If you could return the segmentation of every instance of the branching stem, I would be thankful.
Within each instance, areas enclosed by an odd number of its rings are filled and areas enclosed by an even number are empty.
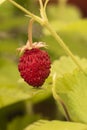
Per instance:
[[[74,62],[78,67],[80,70],[84,72],[83,68],[82,67],[77,60],[73,54],[68,47],[60,37],[52,28],[49,23],[46,23],[45,26],[49,31],[55,39],[60,45],[64,50],[68,56],[70,56]]]
[[[15,6],[21,10],[25,13],[27,13],[25,14],[32,18],[36,21],[41,24],[43,24],[43,22],[41,18],[35,15],[20,5],[14,1],[12,0],[7,0],[10,2]]]
[[[44,5],[44,9],[46,12],[47,3],[48,5],[49,0],[46,0],[45,4]]]
[[[12,0],[7,0],[10,2],[15,6],[24,12],[27,16],[32,18],[32,20],[31,20],[29,25],[28,36],[29,42],[27,42],[27,45],[25,45],[21,51],[22,53],[22,50],[26,49],[27,46],[31,47],[32,49],[32,29],[33,20],[34,20],[35,22],[36,21],[41,25],[45,27],[46,27],[46,28],[51,34],[54,38],[60,45],[64,50],[68,56],[70,56],[74,62],[78,67],[79,69],[85,73],[83,68],[77,60],[73,54],[68,47],[60,37],[55,31],[56,30],[52,29],[51,25],[49,24],[48,19],[46,13],[46,7],[49,0],[46,0],[45,4],[43,6],[42,0],[39,0],[40,6],[40,11],[41,17],[39,17],[35,15],[29,11],[27,10],[23,7],[14,1]],[[53,86],[52,90],[53,96],[55,100],[60,102],[65,112],[65,113],[67,120],[71,121],[70,120],[70,117],[68,112],[67,109],[66,105],[65,104],[58,94],[56,93],[55,88],[55,77],[54,75],[53,82]],[[20,48],[19,49],[20,51]]]
[[[7,0],[10,2],[25,13],[27,14],[27,16],[32,18],[40,24],[48,29],[51,34],[60,45],[64,50],[68,56],[70,56],[74,62],[78,67],[79,69],[85,73],[83,68],[77,60],[73,54],[67,46],[60,37],[52,28],[48,21],[45,10],[46,8],[46,6],[48,2],[48,0],[46,0],[45,4],[45,8],[43,5],[42,0],[39,0],[40,4],[40,6],[41,10],[40,8],[41,17],[39,17],[35,15],[29,11],[27,10],[23,7],[14,1],[12,0]]]

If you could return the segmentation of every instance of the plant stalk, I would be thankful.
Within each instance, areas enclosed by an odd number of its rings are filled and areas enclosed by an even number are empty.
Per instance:
[[[25,13],[30,17],[34,19],[36,21],[41,24],[43,24],[43,20],[39,17],[35,15],[20,5],[14,1],[12,0],[7,0],[10,2],[15,6],[21,10]]]
[[[79,68],[80,70],[84,72],[84,70],[75,57],[68,47],[63,41],[60,37],[52,28],[48,22],[45,24],[43,25],[48,29],[51,34],[60,45],[64,50],[68,56],[72,57],[71,58],[74,62]]]
[[[32,38],[32,32],[33,24],[34,20],[32,18],[29,22],[28,33],[28,40],[29,42],[28,43],[30,48],[32,48],[32,41],[33,43]]]
[[[12,0],[7,0],[10,2],[15,6],[24,12],[29,16],[27,17],[31,17],[32,18],[40,24],[48,29],[51,34],[56,40],[64,50],[68,56],[70,56],[74,62],[78,67],[81,71],[85,73],[84,70],[77,60],[73,54],[67,46],[56,32],[54,31],[49,23],[47,18],[45,17],[46,18],[41,18],[35,15],[34,14],[27,10],[23,7],[14,1]],[[46,10],[43,10],[43,6],[41,5],[43,12],[44,11]],[[46,16],[46,14],[45,12],[42,13],[45,14],[44,16]],[[38,1],[40,1],[40,5],[41,4],[41,0]]]

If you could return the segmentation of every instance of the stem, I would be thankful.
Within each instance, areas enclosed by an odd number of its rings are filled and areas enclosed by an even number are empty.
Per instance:
[[[64,7],[67,2],[67,0],[59,0],[59,5],[61,5],[62,6],[63,5]]]
[[[28,32],[28,38],[29,42],[28,43],[30,48],[32,48],[32,28],[34,20],[32,18],[29,23]]]
[[[69,121],[71,121],[70,116],[68,112],[67,108],[65,104],[61,98],[56,92],[55,89],[55,85],[56,87],[55,83],[56,79],[55,81],[56,77],[56,74],[54,74],[53,77],[53,84],[52,91],[54,99],[58,102],[59,101],[62,106],[65,113],[66,119]]]
[[[50,0],[46,0],[45,4],[44,5],[44,10],[46,10],[47,5],[49,1]]]
[[[41,24],[43,24],[43,22],[41,18],[35,15],[20,5],[14,1],[12,0],[7,0],[10,2],[15,6],[21,10],[28,15],[28,16],[33,18],[33,19]]]
[[[44,21],[48,21],[47,16],[45,12],[47,3],[48,3],[48,0],[46,0],[45,4],[44,6],[42,0],[39,0],[40,6],[40,13],[43,20]]]
[[[83,68],[82,67],[77,60],[73,54],[67,46],[59,36],[52,28],[48,22],[44,25],[47,29],[48,29],[51,34],[56,40],[64,50],[66,53],[66,54],[70,56],[74,62],[79,68],[80,70],[84,72]]]
[[[41,9],[45,8],[43,7],[43,3],[42,0],[39,0],[40,5]]]
[[[74,62],[79,68],[79,69],[85,73],[82,67],[77,60],[73,54],[69,49],[67,46],[59,36],[51,27],[51,25],[50,25],[46,16],[46,15],[45,11],[43,7],[42,0],[39,0],[41,8],[41,10],[42,18],[39,17],[33,14],[27,10],[17,3],[12,0],[7,0],[10,2],[18,8],[24,12],[29,16],[27,17],[31,17],[36,21],[43,26],[44,26],[48,29],[51,34],[57,41],[64,50],[66,53],[66,54],[70,56]]]

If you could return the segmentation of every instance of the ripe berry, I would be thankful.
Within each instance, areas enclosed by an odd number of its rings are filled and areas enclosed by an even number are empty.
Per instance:
[[[38,87],[42,86],[45,80],[49,75],[50,73],[51,63],[50,58],[47,52],[43,50],[41,50],[37,48],[32,48],[34,49],[28,50],[28,49],[24,51],[23,55],[20,57],[18,67],[21,77],[24,78],[24,79],[28,84],[33,86],[34,87]]]

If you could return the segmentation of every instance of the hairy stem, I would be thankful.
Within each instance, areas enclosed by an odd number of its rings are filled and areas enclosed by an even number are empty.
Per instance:
[[[34,19],[36,21],[41,24],[43,24],[43,22],[41,18],[35,15],[20,5],[14,1],[12,0],[7,0],[10,2],[15,6],[21,10],[25,13],[30,17]]]
[[[46,13],[43,7],[42,0],[39,0],[41,8],[41,15],[42,17],[41,18],[35,15],[29,11],[24,8],[20,5],[14,1],[12,0],[7,0],[10,2],[18,8],[24,12],[29,16],[27,17],[31,17],[32,18],[40,24],[48,29],[51,34],[57,41],[64,50],[66,53],[66,54],[70,56],[74,62],[78,67],[79,69],[85,73],[82,67],[73,54],[67,46],[60,37],[52,28],[48,21],[47,16],[46,18]]]
[[[28,43],[30,48],[32,48],[32,28],[34,20],[32,18],[29,22],[28,33],[28,40],[29,42]]]
[[[47,3],[48,3],[48,0],[46,0],[45,4],[44,6],[42,0],[39,0],[40,6],[40,13],[43,20],[44,21],[48,21],[47,16],[45,12]]]
[[[64,50],[68,56],[70,56],[74,62],[79,68],[80,70],[84,72],[83,68],[82,67],[77,60],[73,54],[68,47],[63,41],[60,37],[52,28],[49,23],[46,23],[44,26],[48,29],[51,34],[60,45]]]
[[[47,5],[49,1],[50,0],[46,0],[44,6],[44,10],[46,10]]]

